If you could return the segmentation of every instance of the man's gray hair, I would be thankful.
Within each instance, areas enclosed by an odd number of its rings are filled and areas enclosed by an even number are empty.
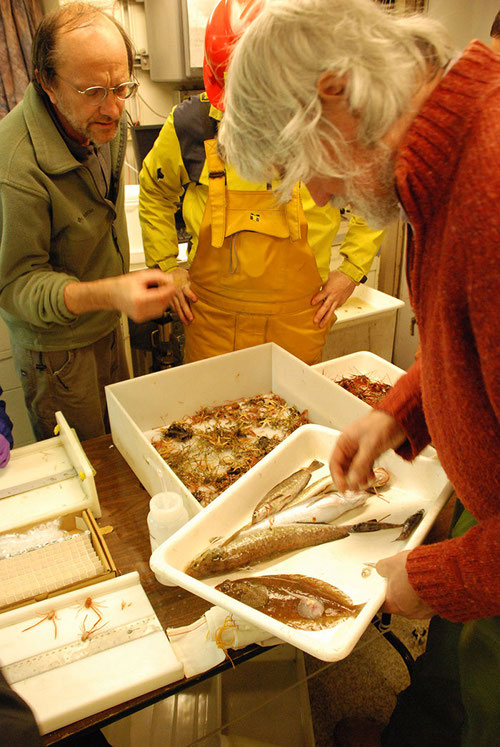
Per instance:
[[[267,0],[263,11],[247,29],[235,47],[226,81],[225,113],[219,132],[219,142],[225,158],[236,167],[245,178],[257,182],[269,181],[276,176],[275,167],[284,169],[281,198],[288,199],[294,184],[300,180],[307,181],[314,176],[343,178],[353,173],[346,158],[346,144],[337,128],[323,117],[321,101],[317,87],[318,79],[326,70],[347,78],[345,93],[351,115],[359,116],[358,143],[368,146],[375,144],[408,108],[418,85],[448,63],[454,51],[445,29],[437,22],[423,15],[404,16],[385,11],[372,0]]]

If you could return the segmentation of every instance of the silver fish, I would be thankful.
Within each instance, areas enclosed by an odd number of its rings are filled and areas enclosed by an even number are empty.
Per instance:
[[[237,537],[227,544],[209,547],[193,559],[185,570],[186,574],[198,579],[201,579],[231,571],[273,558],[283,553],[329,542],[348,537],[349,533],[346,528],[323,524],[292,524],[278,527],[259,529],[243,537]]]
[[[333,491],[329,492],[325,491],[313,497],[288,506],[280,511],[271,515],[257,523],[247,525],[233,535],[230,539],[247,535],[258,529],[297,523],[330,523],[346,512],[357,507],[364,505],[367,499],[373,496],[367,491],[352,491],[348,490],[343,495]]]
[[[256,523],[285,507],[306,486],[309,481],[313,471],[323,466],[323,464],[317,460],[313,460],[309,466],[298,470],[273,487],[259,502],[254,510],[252,518],[252,523]]]

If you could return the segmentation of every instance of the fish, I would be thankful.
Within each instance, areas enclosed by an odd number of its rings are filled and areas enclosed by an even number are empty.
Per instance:
[[[317,460],[313,460],[309,466],[301,469],[293,473],[269,490],[256,506],[253,512],[252,523],[256,523],[285,507],[289,502],[293,500],[298,493],[303,490],[309,481],[313,471],[323,466],[323,463]]]
[[[348,529],[327,524],[291,524],[283,526],[262,528],[242,537],[237,536],[231,541],[226,544],[209,547],[193,559],[186,568],[185,573],[193,578],[202,579],[250,566],[265,560],[269,560],[289,551],[297,550],[341,539],[349,536]]]
[[[365,533],[389,529],[402,527],[403,525],[399,523],[391,523],[382,521],[375,519],[365,521],[346,527],[350,533]]]
[[[298,574],[279,574],[233,579],[227,579],[214,588],[241,602],[297,629],[315,631],[332,627],[340,621],[358,615],[364,604],[355,605],[345,592],[322,580]]]
[[[354,508],[362,506],[371,495],[368,491],[352,491],[348,490],[343,494],[333,491],[325,491],[308,499],[298,502],[294,502],[278,512],[269,516],[255,524],[247,524],[229,538],[224,544],[236,538],[247,535],[258,529],[269,527],[281,526],[286,524],[307,523],[319,524],[324,523],[330,523],[346,512]]]
[[[414,530],[420,523],[425,513],[424,509],[421,509],[408,517],[402,525],[402,530],[399,536],[395,538],[394,542],[395,541],[407,539]]]
[[[424,508],[411,515],[402,523],[393,523],[381,521],[374,519],[369,520],[356,524],[345,526],[350,533],[363,533],[383,530],[395,528],[402,528],[401,534],[392,541],[404,540],[408,538],[421,521],[424,515]]]

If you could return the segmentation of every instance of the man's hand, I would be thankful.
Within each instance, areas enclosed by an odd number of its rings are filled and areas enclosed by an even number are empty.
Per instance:
[[[120,276],[93,281],[68,283],[64,290],[64,300],[69,311],[76,315],[91,311],[111,309],[117,310],[125,314],[138,324],[161,316],[180,290],[176,284],[174,277],[157,269],[151,269],[128,273]]]
[[[391,557],[381,559],[376,566],[377,572],[388,580],[385,603],[382,608],[383,612],[396,614],[412,619],[424,619],[432,617],[436,613],[424,600],[419,597],[409,582],[406,567],[406,561],[410,550],[406,550]]]
[[[331,320],[336,321],[335,310],[346,302],[356,287],[356,283],[352,280],[344,273],[339,270],[333,270],[319,291],[315,294],[311,300],[311,305],[319,307],[314,317],[314,323],[319,325],[320,328],[325,327]]]
[[[197,297],[195,293],[191,290],[189,272],[183,268],[177,268],[171,272],[167,274],[173,278],[176,287],[176,291],[170,304],[177,314],[183,324],[190,324],[194,319],[194,315],[191,308],[191,303],[196,303]]]
[[[403,443],[406,437],[404,431],[394,417],[383,411],[373,410],[370,414],[354,422],[339,436],[330,461],[330,469],[333,480],[339,491],[365,489],[374,483],[373,463],[382,453],[390,448],[396,448]]]

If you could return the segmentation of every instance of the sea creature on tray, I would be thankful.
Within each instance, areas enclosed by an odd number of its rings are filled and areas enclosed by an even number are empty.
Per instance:
[[[371,378],[364,374],[355,374],[350,376],[337,378],[334,381],[349,392],[371,406],[375,405],[382,400],[385,396],[392,388],[390,384],[377,380]]]
[[[221,493],[300,426],[309,422],[306,410],[300,412],[295,406],[287,404],[284,399],[273,393],[268,393],[238,400],[211,407],[202,407],[193,415],[187,415],[168,426],[157,429],[151,443],[169,466],[202,506],[207,506]]]
[[[313,460],[309,466],[296,471],[280,482],[267,492],[257,505],[254,510],[252,518],[252,523],[257,523],[269,516],[281,510],[295,498],[305,487],[311,478],[312,472],[323,466],[323,463],[317,460]]]
[[[350,536],[347,528],[334,526],[327,524],[290,524],[288,525],[258,529],[243,537],[236,536],[225,544],[217,544],[206,549],[192,560],[186,568],[186,574],[198,579],[202,579],[253,565],[276,557],[284,553],[341,539]]]
[[[403,523],[392,523],[381,520],[373,519],[344,527],[351,533],[365,533],[396,528],[402,528],[401,534],[392,541],[404,540],[408,538],[410,535],[420,523],[424,515],[424,509],[421,509],[408,517]]]
[[[399,536],[397,537],[393,541],[403,540],[408,538],[419,524],[422,520],[425,513],[424,509],[420,509],[420,510],[409,516],[402,525],[402,530]]]
[[[332,627],[342,620],[357,616],[363,605],[355,605],[347,595],[336,587],[321,580],[298,574],[279,574],[254,577],[245,577],[233,580],[227,579],[214,588],[243,603],[297,629],[316,631]]]
[[[331,523],[340,516],[350,510],[363,506],[372,494],[366,491],[355,491],[347,490],[343,495],[329,488],[302,501],[292,503],[280,511],[271,515],[255,524],[247,524],[221,544],[225,544],[237,536],[241,537],[261,528],[283,526],[281,525],[302,523],[323,524]]]

